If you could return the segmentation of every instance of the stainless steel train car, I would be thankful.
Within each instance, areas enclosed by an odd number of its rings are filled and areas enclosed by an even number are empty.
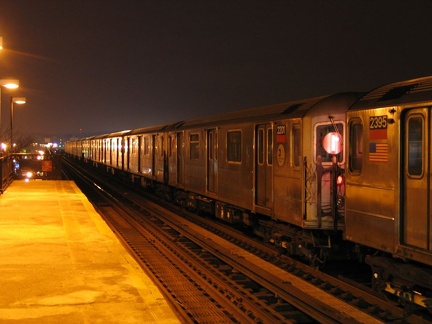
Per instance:
[[[142,186],[152,187],[190,208],[211,213],[218,218],[230,223],[241,223],[254,228],[256,234],[294,254],[324,262],[330,253],[333,244],[324,230],[340,232],[344,229],[344,182],[337,184],[337,178],[343,176],[345,167],[345,152],[342,141],[346,132],[346,111],[359,97],[360,93],[343,93],[333,95],[256,108],[171,124],[114,133],[66,142],[66,152],[83,159]],[[319,230],[315,236],[298,229]]]
[[[66,143],[66,153],[138,185],[153,188],[165,196],[189,208],[209,213],[226,222],[248,226],[258,235],[290,254],[300,256],[312,263],[324,262],[336,255],[348,256],[355,251],[360,258],[366,257],[373,270],[375,287],[401,295],[431,309],[431,297],[421,295],[415,288],[419,285],[432,292],[432,268],[431,163],[430,130],[432,98],[432,76],[385,85],[364,93],[344,93],[243,110],[209,117],[86,138]],[[394,262],[404,260],[403,267]],[[398,269],[389,274],[389,268]]]
[[[347,240],[385,252],[368,257],[366,261],[373,267],[375,285],[397,294],[405,294],[420,299],[417,304],[424,304],[427,298],[413,293],[417,288],[413,283],[420,283],[431,291],[432,287],[432,257],[431,164],[431,134],[432,76],[413,80],[385,85],[372,90],[355,103],[347,113],[348,136],[346,142],[348,153],[348,160],[346,176],[346,223],[345,236]],[[407,261],[405,264],[395,263],[391,256]],[[429,266],[425,268],[413,266],[413,261]],[[399,278],[388,285],[391,277]],[[432,302],[429,295],[429,310]]]

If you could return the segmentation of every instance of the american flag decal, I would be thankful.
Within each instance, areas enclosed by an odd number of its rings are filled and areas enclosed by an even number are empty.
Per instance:
[[[384,143],[370,143],[369,146],[369,161],[372,162],[388,162],[388,143],[386,142]]]

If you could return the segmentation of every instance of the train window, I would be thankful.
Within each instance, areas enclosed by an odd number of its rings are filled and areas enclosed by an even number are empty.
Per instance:
[[[349,167],[350,171],[354,174],[360,174],[362,170],[363,152],[363,125],[360,119],[355,118],[350,123],[350,132],[349,155]]]
[[[332,156],[337,156],[337,162],[343,162],[343,150],[337,154],[331,154],[326,151],[323,142],[326,135],[330,133],[335,132],[335,126],[337,129],[339,134],[343,134],[343,124],[339,122],[340,123],[327,123],[316,126],[315,139],[315,153],[316,151],[315,158],[321,156],[323,162],[332,162]]]
[[[300,125],[296,124],[292,126],[292,137],[291,135],[292,141],[291,145],[292,149],[291,155],[292,157],[292,165],[295,167],[300,167],[301,155],[301,136]]]
[[[258,157],[258,164],[263,165],[264,161],[264,131],[261,127],[258,131],[258,139],[257,143]]]
[[[197,133],[193,133],[195,134],[190,134],[189,138],[190,142],[190,159],[194,160],[199,159],[199,134]]]
[[[233,162],[237,163],[241,162],[241,131],[228,131],[227,136],[227,158],[228,162]]]
[[[217,161],[218,159],[218,138],[217,134],[219,133],[215,133],[214,140],[214,160]]]
[[[267,163],[268,165],[272,165],[273,153],[273,131],[271,128],[267,130]]]
[[[214,142],[213,133],[211,132],[209,132],[208,142],[208,156],[209,160],[213,160],[214,158],[214,154],[213,156],[214,151],[213,150],[214,146]]]
[[[116,151],[116,155],[115,159],[116,161],[115,166],[119,167],[119,158],[121,157],[121,153],[122,147],[121,138],[117,138],[116,141],[117,142],[116,147],[117,148]]]
[[[423,146],[423,119],[420,117],[411,117],[408,121],[408,174],[412,176],[421,176],[423,172],[423,154],[422,150]]]

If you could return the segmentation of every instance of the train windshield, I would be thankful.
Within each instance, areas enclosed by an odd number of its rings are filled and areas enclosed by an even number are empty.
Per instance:
[[[337,162],[342,164],[343,160],[343,139],[342,135],[344,130],[344,124],[335,122],[334,124],[329,123],[323,124],[316,126],[315,137],[315,159],[319,156],[321,156],[323,162],[331,162],[333,156],[337,156]]]

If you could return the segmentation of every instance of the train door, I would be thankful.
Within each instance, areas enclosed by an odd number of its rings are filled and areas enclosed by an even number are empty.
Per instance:
[[[125,159],[123,167],[124,170],[130,170],[131,151],[131,139],[130,137],[126,137],[124,143],[124,159]]]
[[[142,169],[142,152],[141,148],[143,145],[143,136],[138,136],[138,143],[137,152],[138,156],[137,165],[137,172],[140,173]]]
[[[428,144],[430,140],[430,109],[426,108],[420,109],[410,109],[404,116],[404,124],[401,143],[404,143],[404,152],[402,156],[403,162],[403,191],[402,195],[404,204],[400,207],[403,212],[401,226],[401,242],[408,245],[428,250],[432,249],[431,228],[432,224],[431,207],[430,203],[431,199],[431,180],[430,167],[431,153]]]
[[[97,160],[98,162],[102,162],[102,139],[99,139],[95,142],[97,142]]]
[[[273,142],[273,132],[272,125],[268,123],[256,126],[256,156],[255,160],[256,166],[255,165],[256,173],[256,184],[255,186],[256,190],[255,201],[256,205],[267,208],[272,208],[272,186]]]
[[[184,159],[184,137],[182,132],[180,132],[176,134],[176,139],[177,151],[176,149],[177,155],[177,183],[179,184],[183,184],[184,182],[184,175],[183,171]]]
[[[106,164],[106,141],[105,139],[101,139],[101,162],[104,164]]]
[[[126,146],[128,145],[127,140],[124,136],[120,140],[121,145],[120,143],[121,151],[120,150],[121,158],[121,164],[120,168],[123,170],[126,170],[127,156],[128,147]]]
[[[159,135],[160,141],[160,151],[159,158],[160,160],[158,164],[158,181],[163,181],[163,183],[167,184],[169,180],[168,156],[167,152],[166,137],[163,135]]]
[[[106,142],[106,162],[104,162],[108,165],[112,165],[112,140],[109,138],[105,140]]]
[[[216,129],[208,129],[207,132],[207,190],[210,192],[216,192],[217,190],[218,163],[217,156],[218,138]]]
[[[157,155],[156,148],[156,135],[152,135],[151,146],[151,157],[152,161],[151,166],[151,175],[154,176],[156,175],[156,153]]]
[[[120,164],[119,162],[121,146],[121,139],[119,138],[115,138],[115,143],[116,141],[115,148],[115,166],[118,168]]]

